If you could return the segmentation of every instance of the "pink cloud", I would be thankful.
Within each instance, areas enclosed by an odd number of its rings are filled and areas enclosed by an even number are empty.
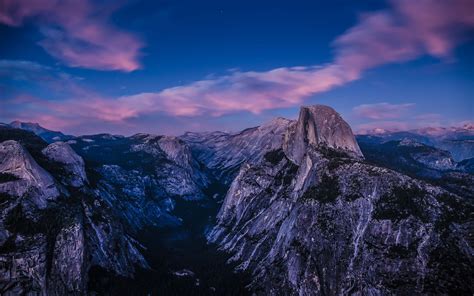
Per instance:
[[[335,55],[333,62],[321,66],[285,67],[260,72],[247,72],[233,71],[226,75],[200,80],[187,85],[169,88],[156,92],[147,92],[115,98],[107,98],[78,89],[70,99],[59,102],[49,102],[47,106],[38,109],[47,108],[65,121],[79,118],[84,122],[102,122],[127,124],[142,117],[161,115],[181,117],[216,117],[226,114],[240,112],[260,113],[266,110],[296,106],[302,104],[306,98],[361,78],[365,70],[389,63],[403,62],[427,55],[443,58],[450,58],[454,48],[467,37],[466,32],[474,28],[474,0],[393,0],[391,9],[369,13],[362,16],[357,24],[334,41]],[[141,45],[133,36],[116,30],[105,23],[108,13],[100,13],[89,2],[57,2],[50,0],[40,0],[45,5],[36,5],[29,2],[0,0],[9,10],[0,12],[0,21],[12,25],[20,25],[25,17],[40,16],[42,24],[53,23],[60,27],[59,31],[51,29],[44,31],[46,38],[41,44],[52,54],[67,61],[70,65],[129,71],[138,68],[137,55]],[[401,124],[389,120],[398,118],[411,108],[410,104],[394,105],[384,103],[375,105],[363,105],[353,110],[361,116],[380,121],[387,126]]]
[[[405,20],[407,25],[411,30],[411,34],[416,36],[419,41],[428,54],[439,57],[444,57],[449,56],[456,45],[464,38],[463,34],[466,28],[472,28],[474,25],[474,2],[470,0],[457,0],[453,1],[443,0],[419,0],[417,1],[403,0],[392,1],[395,9]]]
[[[58,101],[48,101],[47,107],[50,112],[88,119],[94,118],[105,121],[117,123],[136,118],[143,115],[160,113],[175,116],[189,117],[206,115],[217,116],[235,112],[246,111],[257,114],[267,109],[289,107],[301,103],[303,97],[312,93],[326,90],[336,85],[345,83],[349,78],[344,76],[337,67],[328,67],[323,70],[316,71],[312,68],[281,68],[266,72],[235,72],[217,79],[198,81],[186,86],[170,88],[154,93],[144,93],[116,98],[107,98],[86,90],[76,91],[81,95],[70,99]],[[39,109],[37,102],[32,103]]]
[[[45,38],[39,43],[48,53],[70,66],[102,70],[118,70],[128,72],[141,68],[139,61],[140,50],[143,46],[142,42],[134,36],[111,26],[107,21],[112,10],[108,7],[103,7],[87,0],[72,0],[68,1],[50,0],[37,0],[33,1],[23,0],[0,0],[0,22],[10,26],[20,26],[25,22],[31,20],[38,24]]]
[[[363,15],[357,25],[351,28],[334,42],[336,49],[335,63],[345,67],[356,75],[367,69],[388,63],[409,61],[425,54],[441,58],[449,57],[456,46],[466,37],[465,33],[474,27],[474,2],[470,0],[391,0],[392,9]]]
[[[364,104],[357,106],[353,108],[353,112],[359,117],[363,118],[379,120],[385,119],[395,119],[400,118],[405,115],[416,105],[411,103],[399,104],[392,104],[384,102],[385,103],[369,104]]]
[[[417,1],[401,0],[393,0],[391,10],[379,11],[363,15],[357,24],[335,40],[335,58],[333,62],[321,67],[312,66],[280,68],[264,72],[235,72],[224,76],[195,82],[188,85],[170,88],[158,92],[137,94],[118,98],[116,103],[125,105],[134,110],[133,116],[149,112],[162,112],[179,116],[196,116],[204,114],[215,116],[236,112],[245,111],[257,114],[265,110],[290,107],[301,104],[307,97],[330,90],[360,78],[365,70],[389,63],[409,61],[426,54],[442,58],[449,57],[454,47],[464,40],[463,34],[474,27],[474,2],[469,0],[421,0]],[[403,110],[411,107],[407,105],[395,106],[385,106],[381,105],[379,115],[372,113],[372,117],[383,116],[394,119]],[[382,114],[382,108],[389,109]]]
[[[134,110],[137,115],[145,112],[162,112],[178,116],[196,116],[206,114],[217,116],[235,112],[246,111],[256,114],[269,109],[289,107],[302,103],[303,99],[312,94],[325,91],[348,82],[353,78],[348,76],[337,66],[332,65],[322,68],[307,67],[289,68],[280,68],[265,72],[236,72],[214,79],[197,81],[189,85],[165,89],[159,92],[147,93],[121,97],[116,100],[116,104],[128,106],[128,110]]]

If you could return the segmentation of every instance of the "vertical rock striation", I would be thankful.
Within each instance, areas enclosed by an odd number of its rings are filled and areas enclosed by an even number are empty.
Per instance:
[[[363,157],[362,153],[357,143],[350,127],[335,110],[327,106],[319,105],[301,107],[298,120],[291,125],[286,134],[283,148],[287,156],[295,163],[300,164],[309,146],[316,147],[326,147],[344,151],[355,157]]]
[[[67,143],[61,142],[56,142],[47,146],[42,152],[46,157],[55,162],[58,162],[60,166],[64,167],[65,172],[66,183],[72,186],[76,187],[80,187],[88,183],[87,177],[86,175],[84,162],[82,158],[74,152],[74,151]]]
[[[232,260],[239,263],[239,269],[250,271],[254,278],[251,287],[255,293],[265,295],[338,295],[345,294],[368,295],[472,294],[474,285],[468,276],[474,272],[472,240],[469,233],[474,226],[470,217],[474,209],[473,201],[450,193],[442,189],[393,171],[365,163],[348,125],[331,108],[320,106],[302,108],[298,121],[290,125],[282,148],[267,152],[259,163],[244,165],[233,182],[219,213],[217,225],[208,235],[208,239],[233,255]]]
[[[135,273],[136,268],[149,268],[140,251],[140,247],[124,230],[105,203],[101,202],[101,197],[87,186],[87,179],[83,160],[67,144],[59,143],[52,144],[43,149],[46,143],[39,145],[30,145],[33,136],[26,132],[11,131],[4,129],[2,136],[8,136],[16,139],[0,142],[0,295],[83,295],[88,292],[89,272],[92,267],[99,267],[112,274],[130,277]],[[34,151],[28,151],[20,142],[28,145]],[[40,143],[41,139],[33,139],[36,144]]]
[[[28,152],[22,146],[19,142],[11,140],[0,143],[0,172],[5,176],[11,176],[11,181],[0,183],[0,192],[24,199],[32,203],[39,208],[45,208],[48,201],[56,199],[59,195],[59,191],[55,185],[54,178],[40,166],[36,162]]]
[[[281,148],[284,140],[284,136],[288,128],[292,121],[284,118],[278,117],[258,127],[249,128],[237,133],[212,132],[210,133],[195,133],[189,132],[181,137],[191,148],[196,158],[203,163],[218,182],[229,185],[238,173],[239,169],[243,163],[254,163],[260,161],[266,152],[276,149]]]

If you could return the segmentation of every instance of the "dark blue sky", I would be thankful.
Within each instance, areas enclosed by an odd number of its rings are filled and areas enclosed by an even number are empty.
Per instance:
[[[52,0],[40,0],[41,5],[36,6],[27,1],[20,0],[14,4],[0,0],[0,102],[2,106],[0,121],[23,120],[37,121],[47,127],[77,134],[103,132],[130,134],[141,131],[146,132],[178,134],[186,130],[235,130],[259,124],[275,116],[296,117],[300,105],[320,103],[332,106],[344,116],[356,130],[378,127],[403,129],[431,125],[458,125],[473,119],[474,70],[473,5],[464,0],[438,1],[422,0],[414,6],[407,0],[393,1],[140,1],[105,2],[71,1],[59,5]]]

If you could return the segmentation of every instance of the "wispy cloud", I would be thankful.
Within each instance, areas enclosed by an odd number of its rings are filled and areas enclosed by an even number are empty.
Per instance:
[[[234,72],[228,75],[213,79],[199,81],[184,86],[169,88],[159,92],[149,93],[142,93],[130,96],[124,96],[117,99],[116,103],[120,105],[126,105],[130,110],[134,110],[136,115],[146,112],[164,112],[172,115],[183,116],[196,116],[205,114],[215,116],[242,111],[246,111],[257,114],[265,110],[295,106],[301,103],[304,98],[316,93],[326,91],[338,85],[342,85],[352,79],[339,67],[334,65],[321,68],[310,67],[280,68],[265,72]]]
[[[198,81],[188,85],[170,88],[159,92],[149,92],[119,98],[116,103],[122,105],[128,105],[134,112],[128,114],[136,117],[144,112],[155,112],[159,111],[180,116],[193,116],[207,114],[216,116],[228,113],[244,111],[257,113],[270,109],[283,108],[301,104],[303,100],[313,95],[324,92],[358,79],[362,76],[364,71],[384,64],[408,61],[424,55],[429,55],[441,58],[451,58],[452,50],[467,37],[465,33],[474,27],[474,2],[469,0],[420,0],[415,2],[408,0],[393,0],[391,10],[379,11],[362,15],[358,23],[334,41],[335,55],[333,62],[322,66],[313,66],[281,68],[263,72],[236,72],[216,78]]]
[[[121,31],[108,23],[108,18],[113,11],[113,7],[102,6],[88,0],[72,0],[68,1],[46,0],[31,1],[27,0],[0,0],[0,23],[12,26],[20,26],[29,21],[33,21],[39,26],[44,38],[39,43],[48,53],[70,66],[102,70],[117,70],[129,72],[140,68],[139,57],[143,43],[136,37],[129,33]]]
[[[446,58],[450,57],[454,48],[467,37],[464,34],[474,27],[474,3],[469,0],[391,0],[392,9],[362,15],[358,24],[351,28],[334,42],[336,49],[336,63],[342,65],[358,74],[364,70],[388,63],[409,61],[425,54],[440,58]]]
[[[364,104],[354,107],[353,111],[355,115],[362,118],[378,120],[395,119],[400,118],[405,115],[409,111],[416,105],[412,103],[398,104],[392,104],[384,102],[383,103],[369,104]]]
[[[248,72],[232,71],[225,75],[197,81],[187,85],[169,88],[156,92],[147,92],[115,98],[108,98],[93,94],[74,96],[60,102],[51,102],[45,107],[37,107],[41,110],[50,109],[45,115],[55,114],[64,121],[79,122],[100,122],[129,124],[141,118],[153,115],[183,117],[216,117],[231,113],[248,112],[257,114],[269,109],[284,108],[300,105],[307,98],[361,78],[365,70],[390,63],[400,63],[428,55],[444,59],[452,59],[453,49],[468,37],[466,33],[474,27],[474,0],[392,0],[390,9],[368,13],[361,16],[359,22],[334,41],[334,59],[330,63],[320,66],[284,67],[262,72]],[[106,21],[108,13],[100,13],[88,2],[74,2],[73,7],[50,0],[42,0],[44,6],[21,0],[17,1],[0,0],[4,7],[9,8],[0,12],[0,22],[18,26],[28,16],[41,15],[41,22],[45,24],[55,23],[59,30],[46,32],[46,39],[41,43],[49,52],[72,65],[102,69],[133,70],[139,67],[137,57],[141,43],[131,35],[119,31],[107,25]],[[398,113],[410,108],[410,104],[396,105],[385,103],[375,107],[360,106],[359,113],[372,119],[395,119]],[[79,11],[72,14],[71,9]],[[29,110],[35,110],[33,104]],[[31,114],[38,116],[38,112]]]

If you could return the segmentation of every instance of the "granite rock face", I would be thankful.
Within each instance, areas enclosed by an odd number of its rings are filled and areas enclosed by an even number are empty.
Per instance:
[[[303,108],[296,126],[305,127],[291,133],[299,143],[289,142],[281,148],[266,153],[261,162],[242,166],[229,191],[219,212],[217,225],[208,235],[208,239],[233,255],[232,259],[240,264],[239,268],[253,273],[252,291],[264,295],[331,295],[352,294],[357,295],[471,294],[474,290],[474,283],[468,277],[474,271],[472,231],[474,226],[470,217],[474,209],[472,200],[461,197],[434,186],[388,169],[372,165],[363,160],[358,146],[354,146],[352,132],[341,124],[341,132],[332,127],[321,136],[325,141],[317,142],[318,112],[310,112]],[[327,135],[345,135],[331,140]]]
[[[301,161],[305,150],[309,146],[321,146],[342,149],[356,157],[363,157],[358,145],[349,126],[336,111],[329,107],[321,105],[301,107],[300,117],[297,121],[280,118],[276,118],[261,126],[247,129],[241,132],[233,134],[220,132],[206,133],[187,133],[181,137],[191,148],[197,159],[204,164],[215,176],[217,180],[229,184],[234,179],[243,163],[255,163],[260,161],[267,152],[283,147],[288,156],[297,163]]]
[[[18,198],[22,198],[40,208],[44,208],[49,200],[55,200],[59,195],[59,191],[52,176],[36,163],[30,154],[23,148],[19,142],[11,140],[0,143],[0,171],[3,176],[10,176],[11,181],[0,184],[0,192],[14,196]]]
[[[237,174],[241,165],[246,162],[252,163],[260,161],[266,152],[276,149],[282,146],[285,134],[292,121],[281,117],[272,120],[258,127],[246,129],[238,133],[226,133],[222,132],[202,133],[187,133],[180,138],[191,147],[193,154],[200,162],[204,164],[217,181],[226,184],[230,184]]]
[[[429,146],[408,139],[404,139],[397,144],[400,146],[412,147],[418,150],[410,154],[413,159],[418,162],[425,165],[431,169],[444,171],[447,170],[452,170],[456,168],[456,164],[449,152],[447,151],[436,149],[429,149]]]
[[[155,158],[156,167],[155,172],[157,183],[160,183],[163,189],[171,196],[179,196],[186,199],[203,199],[203,194],[201,189],[206,187],[208,183],[207,176],[200,170],[200,166],[192,156],[191,151],[185,143],[176,137],[166,136],[146,135],[142,134],[131,137],[139,142],[136,144],[132,144],[130,148],[132,152],[137,152],[142,151],[150,155]]]
[[[70,144],[90,165],[90,169],[94,174],[94,189],[96,193],[115,213],[126,228],[136,233],[146,227],[163,227],[180,225],[181,221],[173,212],[177,200],[184,201],[202,201],[205,197],[204,191],[210,182],[200,163],[193,157],[190,149],[186,143],[176,137],[145,134],[139,134],[129,137],[102,134],[78,137]]]
[[[64,168],[66,177],[65,182],[72,186],[76,187],[80,187],[88,183],[88,182],[85,170],[85,165],[83,159],[78,155],[74,151],[67,143],[61,142],[56,142],[47,146],[42,152],[46,157],[53,161],[61,164]]]
[[[402,135],[370,136],[356,142],[349,125],[332,108],[318,105],[302,107],[298,120],[277,118],[261,126],[234,133],[187,133],[180,137],[139,134],[129,137],[105,134],[76,137],[49,145],[32,133],[4,125],[0,129],[0,295],[79,295],[101,293],[93,289],[104,279],[135,277],[137,271],[150,268],[143,255],[145,248],[137,239],[140,231],[150,227],[171,233],[183,223],[192,224],[196,216],[203,216],[208,240],[231,255],[238,268],[252,274],[251,292],[260,295],[427,295],[442,294],[473,295],[474,285],[470,277],[474,270],[473,176],[471,159],[456,163],[449,152],[432,147],[424,140],[436,134],[438,141],[468,141],[469,134],[459,131],[426,131],[398,139]],[[222,202],[215,227],[209,227],[213,220],[205,206],[210,200],[215,207]],[[231,185],[223,201],[212,192],[224,192]],[[184,266],[179,266],[174,276],[180,276]],[[39,127],[32,126],[33,132],[40,133]]]
[[[356,157],[363,157],[362,153],[357,143],[350,127],[335,110],[327,106],[319,105],[302,107],[297,121],[292,123],[285,136],[285,141],[283,148],[287,156],[294,162],[299,164],[302,160],[306,151],[309,146],[318,147],[323,146],[344,151]]]
[[[26,132],[11,131],[4,128],[1,136],[13,138],[0,143],[0,282],[0,294],[5,295],[84,295],[88,290],[89,272],[92,267],[100,267],[112,274],[131,277],[137,268],[149,268],[140,251],[141,246],[129,236],[110,209],[92,189],[85,183],[87,179],[82,159],[64,143],[48,145],[39,139],[34,139],[34,145],[30,145],[34,136]],[[29,147],[29,152],[23,144]]]
[[[458,195],[468,198],[474,198],[473,174],[469,164],[469,159],[460,162],[456,162],[449,151],[443,150],[420,142],[409,137],[399,140],[382,141],[377,137],[358,136],[358,141],[367,162],[380,166],[390,168],[404,174],[432,183],[433,182],[447,190]]]

